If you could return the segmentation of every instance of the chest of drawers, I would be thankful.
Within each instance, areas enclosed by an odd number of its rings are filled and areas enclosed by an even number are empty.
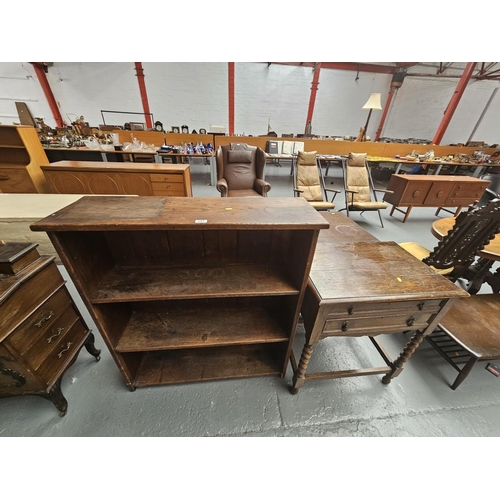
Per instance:
[[[63,279],[54,261],[54,257],[41,257],[37,250],[37,244],[29,243],[0,242],[0,397],[23,395],[38,395],[52,401],[63,417],[66,413],[68,404],[61,391],[61,381],[65,372],[74,362],[82,346],[99,361],[101,352],[95,348],[93,335],[89,330],[67,290]]]

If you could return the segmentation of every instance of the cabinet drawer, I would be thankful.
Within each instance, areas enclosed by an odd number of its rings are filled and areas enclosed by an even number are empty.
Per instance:
[[[335,336],[356,336],[373,335],[398,332],[410,329],[423,329],[427,326],[432,314],[431,313],[411,313],[396,315],[384,315],[360,317],[349,317],[334,319],[330,319],[326,321],[322,332],[322,337]]]
[[[34,184],[25,168],[11,167],[13,168],[0,168],[0,192],[11,193],[36,193],[37,191]]]
[[[31,365],[34,370],[37,370],[44,361],[56,347],[59,343],[60,339],[64,338],[66,334],[76,322],[78,317],[73,307],[69,307],[62,315],[53,322],[51,328],[47,329],[44,333],[33,346],[25,355],[26,361]]]
[[[181,174],[170,174],[164,173],[166,174],[150,174],[150,178],[151,182],[156,182],[177,183],[183,183],[183,175]]]
[[[10,332],[20,324],[50,296],[53,292],[64,284],[63,278],[59,272],[55,263],[51,263],[31,277],[18,287],[15,293],[6,300],[0,308],[0,318],[2,318],[2,333],[6,333]]]
[[[54,347],[45,359],[36,372],[40,378],[48,383],[52,380],[59,378],[60,374],[71,362],[87,337],[88,332],[80,320],[79,318],[61,339],[54,343]]]
[[[423,203],[428,193],[430,186],[428,182],[424,181],[413,181],[408,183],[400,201],[400,204],[419,205]]]
[[[331,305],[328,309],[327,319],[343,318],[347,319],[351,318],[370,317],[377,317],[383,314],[404,314],[409,313],[409,315],[422,312],[427,313],[437,313],[441,307],[441,300],[427,300],[425,301],[413,301],[395,302],[375,303],[371,302],[361,303],[347,303]]]
[[[439,206],[445,204],[452,191],[454,187],[454,184],[449,182],[434,182],[431,186],[423,204],[429,206]]]
[[[184,184],[164,183],[154,182],[152,183],[153,191],[154,195],[159,196],[184,196],[185,193]]]
[[[71,303],[71,299],[65,287],[62,287],[36,310],[36,311],[15,330],[9,338],[9,343],[19,352],[24,355],[32,345],[45,335],[46,330],[51,329],[54,324]]]

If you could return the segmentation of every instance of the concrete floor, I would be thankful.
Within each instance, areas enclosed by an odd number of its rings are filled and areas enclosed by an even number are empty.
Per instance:
[[[500,380],[485,370],[483,363],[476,367],[459,389],[452,391],[450,385],[457,373],[425,341],[406,364],[402,373],[387,386],[382,384],[380,376],[373,376],[309,382],[294,397],[289,391],[292,375],[290,367],[285,378],[267,377],[145,388],[129,391],[87,311],[69,281],[70,290],[96,337],[96,346],[102,350],[102,359],[98,364],[84,349],[63,379],[62,390],[69,403],[68,414],[62,419],[51,403],[39,397],[19,397],[0,399],[0,437],[22,437],[181,436],[311,437],[318,436],[500,436]],[[436,242],[430,231],[435,209],[420,208],[413,211],[406,224],[402,224],[400,214],[390,218],[388,209],[383,214],[385,228],[381,228],[376,213],[353,214],[353,219],[381,240],[401,242],[415,241],[432,248]],[[309,370],[327,370],[374,366],[384,364],[367,339],[330,338],[323,341],[316,347]],[[293,196],[289,165],[266,167],[266,178],[272,185],[270,196]],[[214,186],[209,186],[208,167],[197,160],[192,163],[193,196],[220,196]],[[404,333],[384,336],[384,344],[391,355],[397,355],[408,340]],[[331,168],[326,182],[339,190],[342,186],[341,169]],[[296,339],[295,352],[299,353],[304,341],[304,329],[300,324]],[[345,205],[341,194],[336,200],[338,210]]]

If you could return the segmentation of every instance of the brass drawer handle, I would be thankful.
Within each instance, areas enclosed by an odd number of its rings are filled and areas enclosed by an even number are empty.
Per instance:
[[[414,317],[416,316],[410,316],[412,317],[408,318],[406,322],[407,326],[413,326],[414,323],[416,318]]]
[[[48,316],[44,317],[38,322],[33,325],[39,328],[54,315],[54,313],[53,311],[49,311]]]
[[[62,351],[58,353],[58,357],[59,359],[62,358],[63,353],[69,350],[72,344],[72,342],[68,342],[66,345],[66,348],[62,350]]]
[[[424,307],[425,303],[423,302],[419,302],[417,306],[420,311],[422,311]]]
[[[344,321],[341,328],[343,332],[345,332],[349,329],[348,328],[349,321]]]
[[[348,309],[348,314],[351,315],[353,314],[353,306],[350,306]]]
[[[61,334],[65,329],[64,327],[60,327],[58,328],[57,329],[57,333],[56,333],[48,338],[47,337],[47,342],[49,345],[52,341],[52,339],[57,337],[61,335]],[[51,331],[53,332],[56,330],[54,329]]]

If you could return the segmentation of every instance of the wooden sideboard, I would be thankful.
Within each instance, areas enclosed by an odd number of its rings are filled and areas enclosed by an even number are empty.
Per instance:
[[[60,412],[61,417],[66,414],[68,404],[61,391],[61,381],[64,374],[74,362],[82,346],[99,361],[101,352],[95,348],[93,336],[72,300],[66,288],[65,283],[54,261],[54,257],[40,257],[37,250],[37,244],[21,242],[6,242],[0,241],[0,397],[26,395],[38,395],[50,400]]]
[[[61,161],[50,164],[42,165],[41,167],[54,193],[65,194],[120,194],[146,196],[192,196],[192,188],[189,164],[153,164],[105,162]]]
[[[457,215],[463,207],[480,200],[490,182],[489,181],[467,176],[451,176],[447,175],[433,176],[392,174],[386,190],[393,192],[384,194],[384,201],[393,205],[390,215],[396,210],[404,214],[403,222],[406,222],[413,207],[438,207],[436,215],[447,207],[457,207],[453,214]],[[399,207],[407,207],[406,211],[399,209]]]
[[[46,231],[101,333],[127,385],[133,390],[138,387],[209,380],[270,375],[285,375],[311,263],[320,229],[328,228],[326,221],[302,198],[204,198],[112,197],[86,197],[31,226],[33,231]]]
[[[28,126],[16,126],[0,125],[0,193],[51,193],[50,187],[39,166],[49,162],[34,127]]]

